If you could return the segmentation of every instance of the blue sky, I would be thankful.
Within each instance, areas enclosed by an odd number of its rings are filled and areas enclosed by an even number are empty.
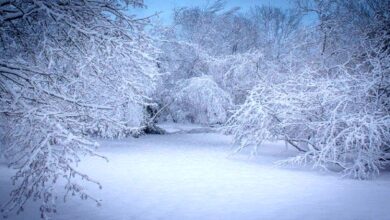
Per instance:
[[[214,2],[211,0],[144,0],[146,5],[147,5],[147,9],[136,9],[138,16],[147,16],[153,14],[157,12],[161,12],[160,16],[162,21],[168,23],[171,21],[171,14],[172,10],[176,7],[184,7],[199,6],[203,7]],[[243,12],[252,6],[257,5],[269,5],[281,7],[288,8],[290,4],[290,0],[226,0],[228,8],[239,6]]]

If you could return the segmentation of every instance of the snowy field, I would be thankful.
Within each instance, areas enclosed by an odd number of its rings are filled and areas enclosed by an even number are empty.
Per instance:
[[[376,219],[390,219],[388,198],[390,198],[390,175],[386,172],[373,181],[360,181],[348,179],[342,179],[334,174],[300,169],[286,169],[274,167],[273,162],[290,154],[283,146],[269,144],[257,158],[248,158],[247,154],[229,155],[232,151],[231,137],[210,133],[185,134],[181,131],[174,134],[143,136],[137,139],[102,141],[99,152],[109,158],[109,163],[97,158],[90,158],[83,161],[79,168],[103,184],[102,190],[91,184],[85,184],[89,192],[102,200],[102,206],[98,207],[92,202],[73,198],[64,203],[59,199],[58,212],[54,219],[66,220],[71,219],[117,220],[148,219],[182,220],[187,219],[255,220],[268,219],[341,219],[345,220]],[[9,178],[13,173],[2,163],[0,167],[0,202],[4,201],[10,188]],[[39,219],[38,204],[31,204],[18,216],[10,216],[9,219]],[[166,126],[172,132],[185,130],[187,128],[177,128]],[[58,193],[62,190],[59,186]]]

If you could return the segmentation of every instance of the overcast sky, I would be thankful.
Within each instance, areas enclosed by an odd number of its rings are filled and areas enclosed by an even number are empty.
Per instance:
[[[171,14],[172,10],[176,7],[184,7],[199,6],[203,7],[214,2],[211,0],[144,0],[146,5],[147,5],[147,9],[136,9],[138,16],[145,16],[153,14],[157,12],[161,12],[160,16],[162,21],[169,23],[171,20]],[[226,0],[228,8],[235,7],[240,7],[242,12],[246,10],[252,6],[257,5],[269,5],[281,7],[288,8],[290,4],[290,0]]]

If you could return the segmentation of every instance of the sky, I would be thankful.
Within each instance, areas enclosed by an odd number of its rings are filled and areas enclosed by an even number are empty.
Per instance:
[[[170,23],[172,20],[171,13],[174,8],[183,7],[190,7],[197,6],[204,7],[213,2],[213,0],[144,0],[147,7],[146,9],[136,9],[136,14],[142,17],[146,16],[151,15],[157,12],[160,12],[160,17],[162,22],[166,23]],[[280,7],[287,8],[291,5],[290,0],[226,0],[227,8],[240,7],[243,12],[252,6],[259,5],[268,5]]]

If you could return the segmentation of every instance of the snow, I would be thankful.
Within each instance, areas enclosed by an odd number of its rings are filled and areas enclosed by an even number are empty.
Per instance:
[[[62,220],[69,219],[102,219],[122,220],[133,219],[146,220],[159,219],[163,220],[202,219],[235,219],[239,220],[280,219],[389,219],[388,211],[390,207],[387,201],[390,196],[390,175],[386,172],[374,180],[364,181],[341,178],[334,174],[302,169],[288,169],[275,167],[272,163],[294,153],[280,144],[266,144],[257,157],[249,158],[246,153],[232,155],[232,137],[214,133],[202,133],[194,134],[177,133],[165,135],[151,135],[128,139],[101,141],[100,153],[109,158],[109,162],[96,158],[85,158],[79,168],[102,183],[103,189],[89,183],[84,183],[91,195],[102,200],[102,207],[97,207],[93,202],[72,198],[65,203],[58,199],[58,211],[54,218]],[[0,163],[0,203],[5,201],[11,185],[9,179],[12,174],[11,170],[7,169],[5,163]],[[17,216],[10,216],[10,219],[39,219],[38,203],[27,204],[24,212]],[[183,129],[169,124],[170,130]],[[188,124],[184,129],[192,129]],[[58,192],[64,191],[59,186]]]
[[[201,125],[188,123],[179,123],[167,122],[166,122],[159,123],[160,128],[161,127],[169,133],[187,133],[191,131],[192,130],[196,130],[208,128],[206,127]]]

